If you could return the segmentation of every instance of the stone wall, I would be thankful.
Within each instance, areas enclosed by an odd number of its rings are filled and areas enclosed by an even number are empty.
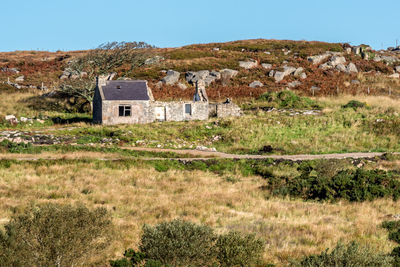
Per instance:
[[[102,123],[102,102],[101,98],[100,93],[97,87],[96,87],[94,96],[93,101],[93,122],[96,123]]]
[[[219,117],[217,118],[229,117],[233,116],[233,117],[242,115],[242,112],[240,108],[236,104],[232,103],[211,103],[209,109],[209,116],[212,117]]]
[[[123,124],[139,124],[148,123],[154,121],[154,116],[153,111],[150,106],[150,101],[127,101],[121,100],[115,101],[117,100],[110,101],[104,100],[102,103],[102,124],[106,125]],[[123,117],[119,117],[119,105],[131,105],[131,116]]]
[[[165,121],[176,121],[199,120],[207,120],[209,111],[208,110],[208,102],[189,102],[180,101],[178,102],[152,102],[151,105],[153,108],[160,107],[164,108],[165,116]],[[191,114],[185,114],[185,104],[191,104]]]
[[[96,123],[101,123],[105,125],[126,124],[141,124],[153,122],[157,120],[164,121],[177,121],[200,120],[207,120],[209,112],[208,109],[209,106],[207,102],[182,102],[184,101],[176,102],[167,102],[145,101],[121,101],[123,100],[115,101],[116,100],[110,101],[105,100],[101,102],[94,101],[94,108],[96,105],[96,112],[93,112],[93,121]],[[131,105],[131,116],[123,117],[119,117],[119,105]],[[185,104],[191,104],[191,114],[187,114],[185,111]],[[156,117],[156,111],[165,113],[164,114],[161,119]],[[99,112],[102,114],[99,120]]]

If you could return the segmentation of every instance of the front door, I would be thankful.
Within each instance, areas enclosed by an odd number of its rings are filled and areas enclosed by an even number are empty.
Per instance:
[[[166,120],[165,115],[165,107],[155,107],[155,112],[156,120],[159,121],[164,121]]]

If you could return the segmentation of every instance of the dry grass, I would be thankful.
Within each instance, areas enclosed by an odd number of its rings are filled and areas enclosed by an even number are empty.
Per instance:
[[[265,183],[260,177],[236,177],[237,183],[232,183],[227,177],[199,171],[179,171],[171,170],[163,174],[147,168],[123,166],[115,163],[73,161],[74,162],[40,164],[36,163],[25,163],[13,164],[8,168],[0,168],[0,222],[5,223],[13,211],[32,203],[48,202],[69,203],[81,202],[90,207],[103,206],[110,210],[118,230],[118,237],[102,259],[104,266],[108,259],[121,254],[125,248],[137,246],[143,224],[153,224],[175,218],[181,218],[214,227],[220,232],[232,229],[255,233],[266,240],[267,245],[264,256],[266,261],[282,265],[290,258],[318,252],[333,246],[339,240],[344,242],[356,240],[377,250],[387,252],[392,248],[386,237],[387,233],[378,227],[386,216],[397,212],[399,203],[388,200],[382,200],[357,204],[344,203],[328,204],[277,199],[270,199],[258,188]]]

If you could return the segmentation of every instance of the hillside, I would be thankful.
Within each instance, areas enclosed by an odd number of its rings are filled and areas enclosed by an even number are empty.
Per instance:
[[[65,52],[21,51],[0,53],[0,266],[50,266],[60,258],[52,259],[56,252],[63,251],[74,264],[66,263],[59,266],[110,266],[110,260],[120,259],[129,247],[138,252],[127,263],[126,258],[114,266],[162,266],[159,260],[167,266],[188,266],[159,256],[152,256],[141,251],[145,229],[152,229],[181,219],[190,225],[183,229],[173,228],[174,234],[187,235],[193,227],[216,235],[204,242],[204,235],[194,235],[195,246],[186,245],[191,241],[161,234],[153,235],[151,248],[171,244],[176,247],[159,250],[180,256],[191,254],[189,260],[201,257],[198,244],[210,248],[203,263],[197,266],[348,266],[335,263],[349,262],[355,266],[397,266],[394,261],[400,261],[395,242],[400,233],[399,212],[400,184],[400,78],[400,54],[398,49],[375,51],[365,45],[353,47],[347,44],[332,44],[319,42],[265,40],[247,40],[224,43],[193,45],[177,48],[147,48],[75,51]],[[97,125],[92,123],[92,114],[86,98],[59,91],[66,86],[83,86],[89,93],[93,92],[95,75],[116,72],[115,79],[147,79],[157,100],[192,99],[196,78],[207,82],[207,93],[213,102],[229,97],[242,108],[243,115],[238,117],[211,117],[207,120],[153,122],[146,124]],[[101,207],[104,216],[94,217],[83,206],[93,212]],[[216,245],[226,248],[226,255],[214,254]],[[104,217],[110,229],[102,229]],[[58,242],[65,235],[69,242]],[[246,262],[232,265],[232,260]],[[26,223],[15,226],[19,219]],[[88,247],[86,255],[79,253]],[[104,230],[104,237],[97,229]],[[49,242],[42,246],[43,239]]]
[[[397,74],[393,75],[400,64],[400,55],[399,50],[374,51],[368,46],[351,47],[347,44],[299,41],[286,41],[257,39],[222,43],[216,43],[184,46],[179,48],[152,49],[137,49],[136,53],[146,55],[139,64],[132,66],[131,62],[125,62],[110,71],[117,72],[116,78],[144,79],[149,81],[156,99],[172,99],[191,98],[193,91],[189,82],[190,72],[202,71],[206,70],[219,72],[224,69],[230,69],[239,71],[236,76],[228,75],[227,81],[220,77],[218,73],[214,79],[210,76],[210,84],[207,89],[207,93],[212,100],[220,100],[228,97],[238,99],[252,98],[257,97],[267,90],[277,91],[288,88],[306,95],[366,94],[379,95],[399,95],[400,84]],[[11,83],[33,88],[41,88],[42,84],[47,89],[51,90],[58,87],[69,79],[77,79],[76,74],[70,73],[63,77],[63,71],[68,70],[72,62],[91,51],[51,52],[21,51],[0,53],[0,81],[6,82],[9,77]],[[158,83],[167,75],[166,70],[173,70],[180,73],[179,80],[173,79],[165,84]],[[15,79],[23,75],[24,79],[16,83]],[[354,64],[351,71],[348,67],[350,63]],[[334,57],[336,61],[330,60]]]

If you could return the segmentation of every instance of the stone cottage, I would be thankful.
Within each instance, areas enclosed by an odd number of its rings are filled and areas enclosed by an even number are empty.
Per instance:
[[[234,116],[240,116],[241,112],[238,106],[232,103],[220,103],[210,105],[207,97],[204,84],[200,81],[196,84],[196,90],[194,94],[193,101],[172,101],[168,102],[154,101],[151,89],[147,86],[147,81],[141,80],[110,80],[103,77],[98,77],[93,102],[93,122],[106,125],[123,124],[138,124],[148,123],[156,121],[177,121],[200,120],[207,120],[211,115],[219,117]]]

